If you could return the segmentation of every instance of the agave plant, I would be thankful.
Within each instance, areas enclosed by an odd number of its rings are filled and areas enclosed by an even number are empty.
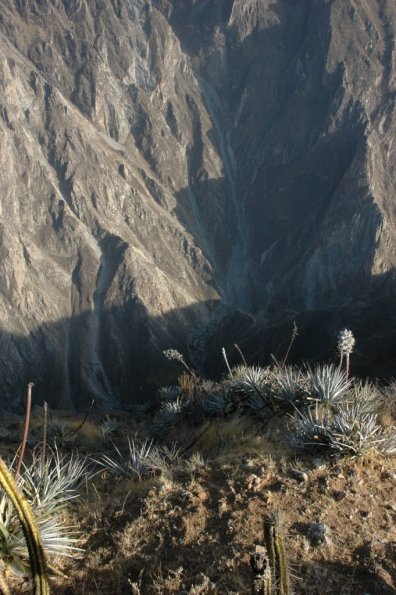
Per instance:
[[[150,401],[146,401],[145,403],[139,403],[129,406],[129,411],[133,412],[134,416],[136,419],[143,418],[149,415],[153,412],[153,407],[154,403]]]
[[[269,374],[267,369],[256,366],[237,365],[232,370],[232,384],[236,387],[249,392],[255,391],[255,387],[264,389],[268,383]]]
[[[177,415],[177,414],[182,412],[184,404],[184,402],[183,398],[179,397],[178,396],[175,400],[167,401],[163,402],[161,406],[161,412],[171,415]]]
[[[229,385],[234,392],[240,392],[244,394],[248,397],[252,395],[256,395],[257,399],[262,401],[262,406],[268,406],[267,392],[269,384],[269,374],[268,369],[264,369],[260,367],[256,366],[238,365],[232,369],[232,377],[229,382]]]
[[[147,477],[153,472],[152,461],[153,453],[156,448],[153,441],[147,439],[143,441],[128,438],[128,451],[126,456],[123,455],[116,445],[114,445],[115,452],[115,456],[104,455],[101,460],[93,460],[104,468],[118,475],[139,481]]]
[[[390,456],[396,456],[396,428],[393,428],[391,432],[386,433],[384,432],[382,436],[378,445],[378,449],[383,455]]]
[[[300,369],[292,366],[277,366],[273,372],[273,389],[276,399],[285,403],[286,404],[297,404],[307,398],[307,390],[306,381]]]
[[[154,444],[153,440],[150,441],[147,439],[143,441],[128,438],[128,451],[125,457],[115,445],[116,457],[111,457],[105,454],[100,461],[94,461],[104,468],[114,473],[136,481],[141,481],[146,478],[159,473],[164,476],[170,477],[172,468],[179,460],[181,456],[180,451],[176,446],[169,448],[165,446],[161,447]]]
[[[224,385],[218,385],[213,393],[208,393],[201,398],[199,405],[200,409],[204,415],[213,416],[217,416],[225,413],[227,407],[233,400],[233,390],[227,383]]]
[[[161,404],[161,409],[154,417],[150,427],[150,435],[159,440],[164,437],[176,423],[186,404],[185,400],[181,397],[177,397],[175,400],[165,401]]]
[[[331,425],[331,420],[329,414],[316,406],[315,410],[310,409],[298,413],[298,417],[293,428],[289,433],[288,438],[292,446],[298,450],[307,451],[327,451],[338,450],[333,448],[334,436]]]
[[[354,403],[361,413],[378,413],[382,404],[382,397],[377,387],[372,383],[366,381],[364,382],[355,382],[352,389],[349,394],[352,403]]]
[[[203,413],[211,416],[215,416],[220,414],[224,409],[227,403],[227,400],[223,394],[219,394],[217,395],[212,395],[205,399],[200,402],[200,407]]]
[[[184,468],[188,471],[193,472],[206,465],[206,463],[201,452],[198,451],[194,453],[184,462]]]
[[[346,404],[339,408],[332,421],[332,430],[334,438],[334,443],[340,452],[357,456],[362,456],[373,450],[379,450],[382,437],[382,428],[375,414],[368,413],[364,413],[358,404]]]
[[[181,457],[181,449],[175,445],[171,447],[163,446],[153,448],[147,458],[147,464],[151,471],[155,473],[158,473],[163,477],[170,479],[172,478],[172,472],[174,467],[179,464]]]
[[[255,393],[251,395],[250,395],[248,399],[244,402],[244,410],[253,413],[259,412],[267,409],[267,405],[266,401],[263,400],[262,396]]]
[[[44,460],[41,452],[37,450],[33,453],[33,459],[30,465],[23,464],[22,469],[17,481],[18,487],[25,496],[31,507],[34,514],[44,550],[47,555],[71,557],[82,552],[78,545],[78,534],[73,527],[65,526],[61,518],[61,514],[68,503],[71,499],[78,497],[78,488],[81,483],[90,477],[86,459],[79,459],[76,455],[62,456],[57,449],[48,451]],[[6,493],[0,493],[0,559],[4,560],[15,572],[25,575],[29,573],[28,552],[24,539],[24,534],[21,526],[18,521],[18,515]]]
[[[181,390],[179,386],[165,386],[160,388],[158,392],[161,399],[166,400],[174,399],[178,398],[181,394]]]
[[[293,429],[289,434],[289,440],[296,449],[307,451],[318,450],[327,452],[360,457],[367,455],[371,451],[375,451],[390,455],[396,454],[396,432],[385,433],[382,428],[375,413],[367,412],[360,402],[345,402],[337,406],[334,413],[327,409],[319,408],[317,403],[315,410],[308,410],[300,413]]]
[[[55,446],[58,447],[62,447],[75,438],[75,435],[70,425],[67,421],[63,420],[58,420],[48,424],[48,436],[52,439]]]
[[[350,387],[351,383],[347,378],[346,372],[337,368],[332,364],[330,365],[323,365],[317,366],[314,370],[309,366],[307,366],[307,373],[310,392],[313,399],[325,404],[334,404],[340,401],[344,396]]]
[[[120,423],[117,419],[107,416],[102,422],[99,428],[99,437],[101,441],[105,443],[111,440],[116,432],[120,429]]]
[[[382,387],[380,391],[381,399],[381,405],[383,412],[387,414],[392,418],[396,419],[396,381],[393,377],[387,385]]]
[[[77,456],[74,452],[70,455],[63,455],[55,448],[47,454],[44,461],[39,450],[34,451],[31,465],[23,465],[23,473],[20,480],[21,487],[31,503],[37,508],[45,510],[47,516],[50,511],[58,512],[71,500],[79,496],[78,489],[81,484],[92,478],[93,474],[86,458]]]
[[[0,500],[0,558],[7,563],[16,574],[29,575],[28,552],[24,538],[24,531],[18,522],[17,513],[4,494]],[[79,540],[79,534],[74,528],[63,524],[59,515],[33,506],[32,508],[44,550],[48,557],[52,556],[73,557],[84,552],[77,544]]]
[[[28,553],[26,549],[23,532],[19,527],[18,517],[7,495],[3,493],[0,498],[0,559],[17,574],[28,574]]]

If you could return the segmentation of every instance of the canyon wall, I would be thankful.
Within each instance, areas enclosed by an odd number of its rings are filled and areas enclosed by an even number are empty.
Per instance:
[[[318,356],[328,352],[341,322],[351,320],[360,339],[362,362],[374,361],[372,337],[377,335],[376,350],[384,343],[390,360],[396,344],[396,318],[388,317],[395,292],[395,178],[396,4],[391,0],[38,0],[2,0],[0,11],[0,380],[2,404],[12,407],[19,402],[29,380],[36,382],[35,397],[59,407],[83,407],[93,396],[102,407],[124,406],[148,397],[149,387],[172,379],[177,369],[162,357],[162,350],[174,346],[200,366],[206,350],[214,356],[222,340],[235,341],[240,333],[250,354],[260,357],[260,345],[269,350],[277,327],[296,317],[312,330],[319,311],[326,323]],[[375,321],[366,329],[364,322],[375,311]]]

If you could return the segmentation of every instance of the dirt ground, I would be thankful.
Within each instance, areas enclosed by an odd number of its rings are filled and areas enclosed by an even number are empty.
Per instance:
[[[364,466],[349,462],[330,465],[299,462],[299,468],[306,474],[303,480],[295,479],[293,473],[294,462],[247,456],[225,462],[216,461],[192,474],[179,475],[173,483],[149,487],[146,494],[127,490],[128,486],[109,485],[104,478],[101,492],[107,492],[99,506],[88,515],[81,507],[76,513],[86,538],[86,557],[69,568],[67,581],[62,581],[54,591],[61,593],[133,593],[131,582],[139,585],[142,593],[251,593],[250,555],[255,545],[263,543],[263,519],[267,510],[280,512],[295,593],[326,594],[375,594],[396,592],[396,510],[395,489],[396,475],[388,461],[380,461]],[[311,523],[323,523],[326,527],[323,545],[315,545],[310,538]]]
[[[396,593],[396,475],[395,460],[376,456],[364,461],[345,459],[337,460],[311,457],[296,459],[294,454],[284,449],[282,439],[263,436],[259,430],[230,423],[235,435],[224,434],[224,425],[214,426],[211,436],[203,437],[190,454],[190,459],[174,469],[171,478],[156,477],[140,482],[122,479],[104,471],[82,490],[81,497],[70,505],[67,522],[79,528],[84,555],[61,565],[63,576],[53,576],[52,592],[59,595],[188,593],[239,594],[251,593],[252,581],[249,559],[256,545],[263,545],[264,515],[269,512],[278,512],[284,538],[294,593],[318,595],[344,594],[369,595]],[[26,592],[31,588],[27,583],[15,583],[13,593]],[[2,454],[13,449],[11,444],[3,442]],[[112,449],[108,448],[94,451],[95,458]],[[314,532],[319,523],[322,533],[319,540]],[[124,422],[123,440],[128,433],[128,422]],[[81,451],[90,452],[88,443],[79,447]]]

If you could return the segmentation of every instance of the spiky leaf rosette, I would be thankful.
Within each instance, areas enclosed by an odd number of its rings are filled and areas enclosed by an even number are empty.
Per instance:
[[[4,461],[0,457],[0,485],[15,511],[24,535],[28,552],[30,568],[34,579],[36,595],[49,595],[49,587],[48,582],[47,567],[40,535],[34,514],[27,500],[22,494],[17,485],[13,476]]]
[[[98,464],[117,475],[122,476],[139,481],[147,477],[152,473],[151,460],[152,453],[155,448],[153,440],[149,441],[148,439],[141,441],[128,437],[128,451],[125,456],[114,443],[115,455],[112,457],[105,454],[101,460],[93,460]]]
[[[304,375],[299,368],[291,366],[276,366],[273,371],[273,388],[276,400],[281,403],[286,404],[294,403],[296,405],[305,402],[308,395],[307,390],[307,381]]]
[[[73,527],[65,526],[60,515],[70,500],[77,497],[79,485],[91,476],[85,458],[80,458],[75,454],[62,456],[57,449],[48,451],[44,460],[41,451],[37,448],[33,455],[33,459],[30,465],[22,464],[22,470],[18,478],[18,486],[30,504],[32,508],[45,553],[49,555],[71,557],[83,551],[77,546],[78,536]],[[18,522],[17,512],[10,502],[7,494],[3,493],[0,498],[0,558],[6,559],[13,570],[20,574],[28,574],[27,560],[28,554],[23,537],[22,529]]]
[[[346,373],[332,365],[322,365],[316,367],[313,371],[310,366],[307,366],[307,374],[310,392],[313,399],[326,404],[333,404],[341,400],[350,387],[351,383],[347,378]]]

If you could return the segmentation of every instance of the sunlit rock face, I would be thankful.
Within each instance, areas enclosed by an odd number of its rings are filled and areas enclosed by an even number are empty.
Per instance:
[[[54,407],[82,407],[94,396],[99,405],[112,407],[138,401],[148,394],[146,387],[170,380],[177,370],[163,359],[162,350],[174,346],[202,365],[205,346],[221,344],[221,331],[228,341],[238,340],[238,320],[245,315],[263,330],[289,316],[315,320],[308,313],[320,311],[327,316],[325,339],[330,344],[338,323],[337,312],[362,312],[355,329],[369,342],[362,313],[378,311],[378,321],[368,331],[383,338],[391,351],[394,324],[376,304],[395,293],[395,59],[395,0],[322,0],[36,0],[1,0],[0,17],[0,379],[3,404],[17,405],[28,381],[34,381],[37,403],[47,398]],[[256,356],[260,346],[246,341]]]

